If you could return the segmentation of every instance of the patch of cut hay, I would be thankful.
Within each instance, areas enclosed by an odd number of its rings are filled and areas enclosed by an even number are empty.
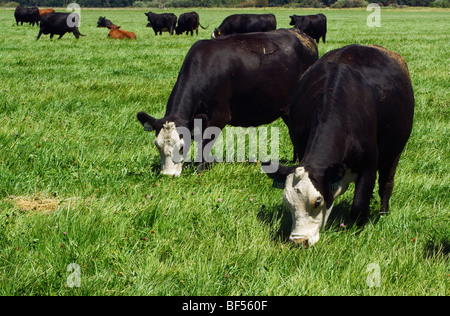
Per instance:
[[[15,209],[17,209],[21,212],[30,211],[28,212],[36,213],[49,214],[57,210],[59,205],[60,205],[61,201],[53,198],[48,198],[40,196],[27,197],[25,196],[20,196],[16,197],[12,197],[10,198],[15,205]]]

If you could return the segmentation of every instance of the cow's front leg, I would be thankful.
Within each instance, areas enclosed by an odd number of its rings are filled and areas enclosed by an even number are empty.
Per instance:
[[[217,139],[217,135],[216,134],[212,134],[210,139],[202,139],[202,143],[199,147],[199,155],[201,155],[200,160],[199,158],[200,163],[198,168],[200,172],[201,171],[205,170],[210,168],[213,162],[218,160],[213,156],[211,156],[211,151],[214,144]],[[201,153],[200,150],[200,146],[201,148]]]
[[[355,190],[353,203],[351,211],[351,219],[356,222],[357,226],[362,226],[366,224],[369,218],[369,207],[376,179],[376,167],[372,167],[365,170],[359,177],[356,182],[355,186]]]
[[[223,157],[217,157],[211,156],[211,151],[216,141],[221,133],[223,128],[228,124],[228,120],[222,117],[221,118],[208,120],[205,115],[202,119],[202,131],[201,144],[199,144],[199,161],[200,161],[199,170],[205,170],[210,166],[212,162],[217,161],[221,161]],[[223,155],[223,153],[215,153],[218,154]],[[200,151],[201,147],[201,153]]]

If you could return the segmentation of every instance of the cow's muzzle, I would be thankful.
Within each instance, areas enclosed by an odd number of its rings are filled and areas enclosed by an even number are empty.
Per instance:
[[[307,248],[309,243],[308,242],[308,237],[306,236],[299,237],[301,236],[295,236],[291,235],[289,239],[290,242],[297,246],[301,246]]]

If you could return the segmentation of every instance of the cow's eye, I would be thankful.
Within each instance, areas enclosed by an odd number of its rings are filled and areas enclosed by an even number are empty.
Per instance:
[[[315,208],[319,207],[322,203],[323,202],[323,198],[319,196],[319,198],[318,196],[315,202],[314,207]]]

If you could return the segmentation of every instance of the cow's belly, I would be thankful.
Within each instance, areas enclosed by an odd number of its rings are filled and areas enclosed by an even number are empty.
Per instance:
[[[284,101],[282,97],[275,99],[268,95],[263,93],[256,93],[254,94],[239,100],[234,100],[230,106],[231,120],[229,124],[235,126],[240,126],[244,127],[257,126],[271,123],[283,115],[286,111],[288,102]]]

